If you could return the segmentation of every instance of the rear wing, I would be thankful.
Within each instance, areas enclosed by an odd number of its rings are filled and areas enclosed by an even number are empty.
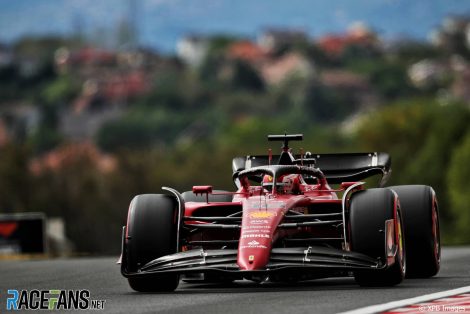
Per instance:
[[[382,175],[380,186],[385,184],[391,172],[391,158],[387,153],[379,152],[373,152],[371,153],[352,153],[330,154],[316,154],[312,153],[311,157],[315,159],[315,167],[320,169],[324,174],[329,183],[334,184],[351,181],[359,181],[375,175]],[[234,174],[246,169],[259,166],[265,166],[269,164],[269,156],[265,155],[255,156],[235,157],[232,162],[232,167]],[[279,159],[279,155],[273,155],[271,159],[275,162]],[[293,156],[298,161],[301,159],[300,155]],[[307,160],[304,164],[308,164]]]

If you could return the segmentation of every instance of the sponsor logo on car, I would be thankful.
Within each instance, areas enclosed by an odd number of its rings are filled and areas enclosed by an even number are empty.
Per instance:
[[[267,229],[271,229],[271,226],[269,225],[250,225],[248,226],[243,226],[242,229],[245,230],[256,230]]]
[[[250,242],[249,241],[248,245],[243,246],[241,247],[242,249],[249,248],[257,248],[266,249],[267,247],[267,246],[260,244],[258,241],[254,240]]]
[[[243,230],[243,234],[254,233],[269,233],[270,231],[271,230],[261,229],[255,229],[251,230]]]
[[[254,219],[250,220],[251,225],[252,224],[257,224],[255,225],[262,224],[268,224],[269,222],[268,220],[258,219]]]
[[[270,235],[268,234],[244,234],[240,237],[243,238],[270,238]]]
[[[272,217],[276,215],[276,213],[261,211],[259,212],[254,212],[250,213],[250,218],[259,219],[268,218]]]
[[[279,201],[272,201],[268,202],[250,202],[250,208],[253,209],[274,209],[285,208],[286,206],[287,205],[283,202]]]

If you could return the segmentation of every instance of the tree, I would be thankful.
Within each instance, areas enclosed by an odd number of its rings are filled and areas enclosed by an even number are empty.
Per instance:
[[[0,212],[18,212],[25,211],[30,209],[30,198],[32,185],[28,167],[29,150],[24,146],[10,144],[0,148]]]
[[[233,75],[231,79],[231,85],[236,89],[245,89],[255,91],[260,91],[264,90],[265,86],[264,87],[264,82],[255,69],[249,64],[240,60],[236,60],[233,65]]]
[[[55,80],[45,86],[41,93],[41,98],[45,103],[56,106],[65,104],[69,103],[79,95],[80,89],[80,84],[70,76],[66,75],[55,79]]]
[[[442,106],[430,100],[422,99],[411,102],[398,103],[384,108],[365,119],[359,128],[357,135],[358,142],[365,150],[374,151],[383,151],[391,154],[394,172],[390,184],[394,185],[405,184],[424,184],[433,186],[437,193],[441,210],[441,219],[445,230],[450,230],[454,219],[461,219],[453,214],[453,209],[449,197],[446,181],[446,172],[453,166],[452,155],[453,149],[460,144],[463,137],[469,128],[468,123],[470,119],[470,111],[468,107],[457,104]]]
[[[461,144],[453,151],[452,158],[447,176],[447,186],[450,200],[449,202],[451,211],[455,218],[455,228],[453,231],[454,241],[462,243],[470,243],[470,237],[470,212],[469,208],[470,200],[470,193],[468,193],[469,187],[470,169],[469,165],[470,157],[470,132],[467,133]]]
[[[382,59],[375,59],[359,60],[353,59],[345,66],[358,74],[366,75],[371,83],[381,95],[388,99],[393,100],[405,97],[417,92],[412,86],[408,79],[407,69],[407,65],[398,61],[389,61]]]

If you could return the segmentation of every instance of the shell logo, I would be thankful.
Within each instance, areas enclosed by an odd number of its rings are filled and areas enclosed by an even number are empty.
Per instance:
[[[275,213],[260,211],[258,212],[254,212],[250,213],[250,218],[258,219],[269,218],[275,215],[273,214]]]

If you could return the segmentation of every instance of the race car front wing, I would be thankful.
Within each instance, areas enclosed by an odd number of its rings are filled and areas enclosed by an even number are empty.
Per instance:
[[[331,248],[310,246],[306,248],[272,248],[269,262],[264,269],[249,271],[241,270],[237,264],[237,250],[233,249],[205,250],[192,250],[173,254],[161,257],[151,261],[142,266],[136,272],[129,272],[124,257],[121,264],[121,272],[126,277],[144,276],[155,275],[165,273],[177,273],[182,274],[215,272],[237,274],[237,275],[260,274],[271,275],[269,274],[296,271],[315,273],[323,272],[324,274],[356,270],[381,269],[388,266],[379,260],[358,253]]]

